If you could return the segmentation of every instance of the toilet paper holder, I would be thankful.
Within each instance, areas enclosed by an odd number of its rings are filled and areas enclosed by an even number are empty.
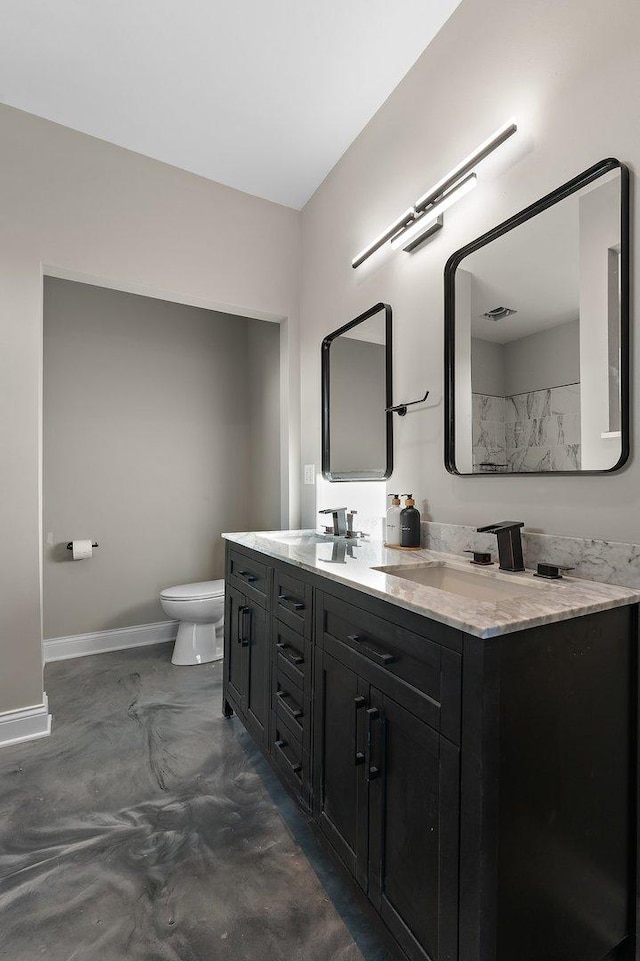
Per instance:
[[[73,548],[73,543],[72,541],[67,543],[66,548],[68,550],[72,550]],[[92,548],[96,548],[100,546],[97,542],[93,542],[92,544]]]

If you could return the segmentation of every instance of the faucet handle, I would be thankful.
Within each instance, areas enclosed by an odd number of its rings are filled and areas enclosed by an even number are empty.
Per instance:
[[[464,552],[473,554],[473,558],[469,563],[481,566],[489,566],[493,565],[491,552],[481,552],[469,549]]]
[[[562,579],[562,572],[566,572],[576,569],[573,567],[565,567],[543,563],[538,563],[537,567],[537,571],[534,576],[535,576],[547,579]]]
[[[353,509],[348,511],[346,516],[347,522],[347,532],[346,536],[349,538],[354,538],[358,536],[358,532],[354,531],[353,528],[354,517],[357,515],[358,511]]]

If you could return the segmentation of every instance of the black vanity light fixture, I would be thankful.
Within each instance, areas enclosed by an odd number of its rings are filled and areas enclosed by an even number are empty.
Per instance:
[[[352,260],[352,267],[356,268],[387,242],[391,241],[392,248],[411,251],[443,226],[443,212],[476,186],[477,178],[473,168],[517,131],[517,124],[512,119],[501,127],[423,195]]]

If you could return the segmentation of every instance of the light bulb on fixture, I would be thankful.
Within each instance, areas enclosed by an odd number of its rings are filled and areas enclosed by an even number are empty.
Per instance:
[[[476,174],[471,174],[452,189],[439,201],[428,209],[404,230],[392,239],[391,244],[393,249],[411,250],[423,240],[442,226],[442,219],[440,215],[463,196],[471,191],[477,185],[477,178]]]
[[[381,234],[357,255],[352,261],[352,267],[356,268],[399,231],[413,221],[414,213],[414,209],[412,206],[403,214]]]
[[[443,178],[418,199],[414,205],[416,211],[423,211],[440,197],[499,146],[517,131],[517,125],[513,119],[499,127],[495,132]]]
[[[356,268],[389,240],[393,249],[411,250],[429,236],[442,227],[442,212],[463,196],[476,185],[476,175],[471,170],[493,151],[517,131],[517,124],[512,119],[499,128],[444,177],[417,200],[413,206],[394,222],[352,260],[352,267]]]

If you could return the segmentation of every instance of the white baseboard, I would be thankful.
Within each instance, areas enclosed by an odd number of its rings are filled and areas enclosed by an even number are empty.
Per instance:
[[[0,713],[0,748],[39,738],[49,736],[51,732],[51,716],[48,710],[48,700],[45,692],[41,704],[17,710]]]
[[[178,621],[164,621],[119,629],[46,639],[43,642],[43,654],[45,663],[83,656],[151,645],[175,640],[178,627]]]

